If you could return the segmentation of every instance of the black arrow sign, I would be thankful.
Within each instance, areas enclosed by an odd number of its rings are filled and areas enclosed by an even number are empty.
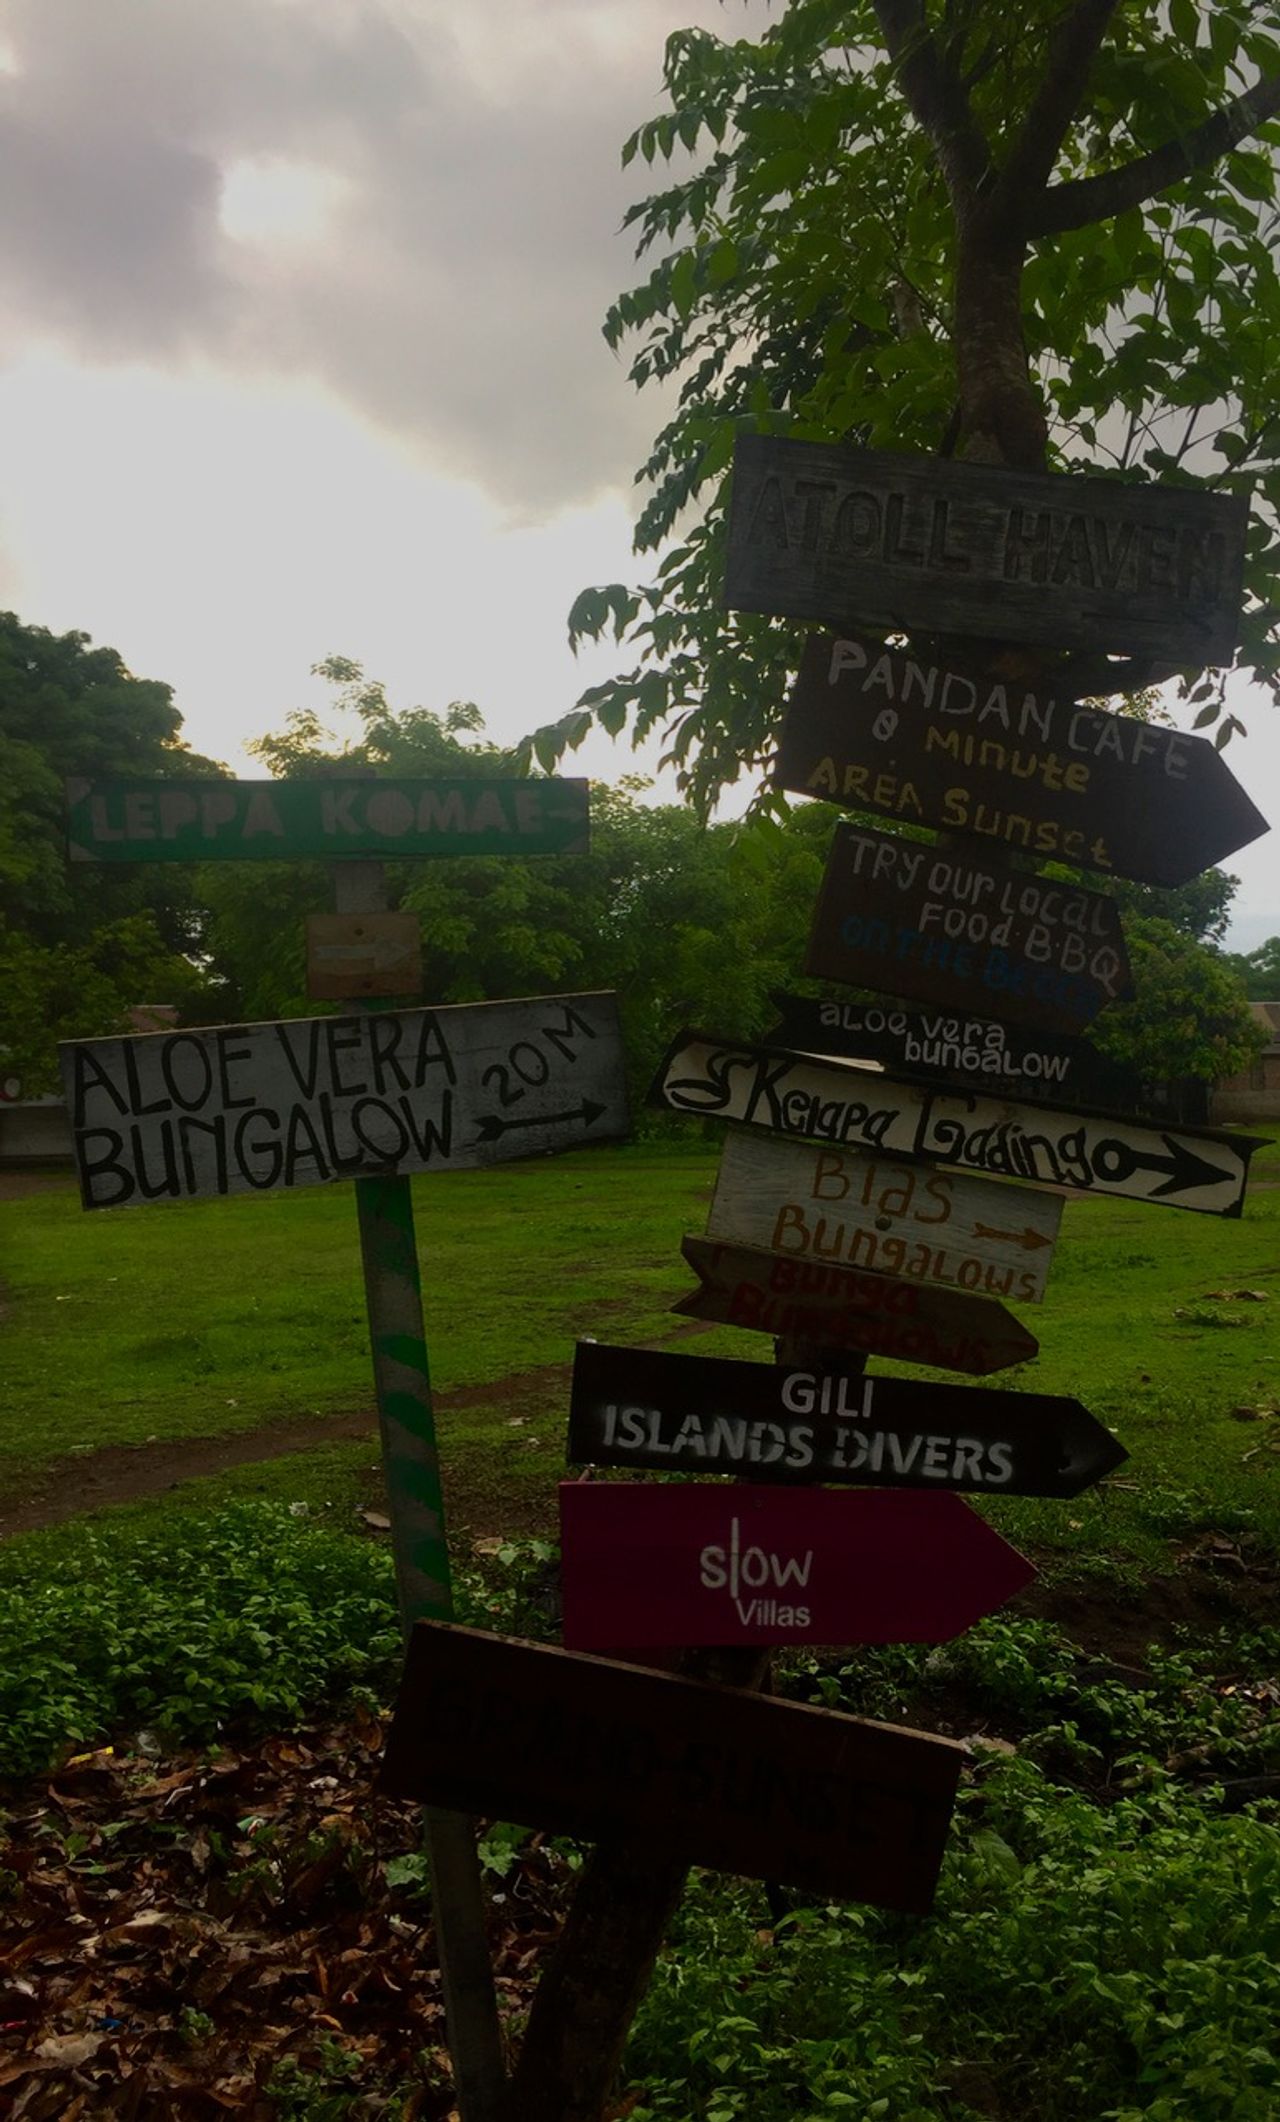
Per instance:
[[[857,636],[809,639],[782,727],[774,779],[783,788],[906,821],[980,836],[1009,849],[1162,886],[1178,886],[1268,831],[1266,821],[1208,740],[1096,709],[970,667],[919,660]]]
[[[504,1119],[494,1114],[479,1116],[476,1122],[478,1133],[474,1139],[478,1142],[491,1142],[510,1132],[523,1128],[547,1128],[574,1122],[589,1126],[606,1111],[604,1105],[584,1099],[577,1107],[559,1113],[535,1115],[525,1118]]]
[[[1074,1496],[1116,1469],[1128,1454],[1078,1401],[1066,1397],[860,1376],[831,1365],[803,1369],[621,1348],[587,1342],[576,1347],[567,1455],[571,1463],[723,1473],[773,1483],[834,1483],[1062,1497]]]

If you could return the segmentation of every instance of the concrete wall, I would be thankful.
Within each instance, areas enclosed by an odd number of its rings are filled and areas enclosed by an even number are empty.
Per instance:
[[[9,1166],[36,1163],[72,1163],[72,1146],[66,1106],[61,1102],[30,1103],[0,1101],[0,1164]]]

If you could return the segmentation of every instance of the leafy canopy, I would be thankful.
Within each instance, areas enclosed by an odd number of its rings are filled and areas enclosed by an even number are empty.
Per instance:
[[[740,428],[925,453],[972,448],[973,297],[961,282],[994,262],[1011,290],[1051,467],[1114,476],[1205,482],[1254,494],[1240,663],[1280,697],[1280,609],[1271,589],[1280,550],[1280,284],[1276,261],[1276,129],[1265,116],[1280,98],[1280,9],[1251,0],[1030,0],[1013,12],[995,0],[792,0],[756,41],[681,30],[666,44],[664,108],[625,143],[623,161],[670,165],[671,181],[628,212],[648,277],[618,298],[604,325],[609,345],[631,347],[631,380],[673,388],[676,401],[636,479],[645,490],[635,550],[660,556],[648,584],[587,588],[569,614],[572,640],[613,633],[637,659],[528,741],[525,750],[549,766],[597,723],[638,740],[662,730],[685,790],[702,806],[766,758],[799,646],[792,624],[719,609],[728,464]],[[1219,673],[1194,683],[1202,722],[1231,735]],[[1084,689],[1118,693],[1119,673]]]

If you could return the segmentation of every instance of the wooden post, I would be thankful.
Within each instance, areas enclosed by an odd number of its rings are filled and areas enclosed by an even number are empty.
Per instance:
[[[401,1621],[405,1633],[417,1619],[454,1617],[439,1460],[433,1413],[410,1182],[404,1175],[355,1180],[365,1290]],[[425,1838],[431,1872],[433,1917],[445,2000],[446,2028],[461,2122],[499,2122],[505,2085],[502,2045],[486,1931],[484,1897],[472,1823],[464,1815],[425,1808]],[[336,911],[368,914],[386,909],[385,871],[378,861],[334,864]]]

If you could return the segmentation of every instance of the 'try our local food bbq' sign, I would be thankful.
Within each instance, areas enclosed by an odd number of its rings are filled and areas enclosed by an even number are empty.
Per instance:
[[[59,1052],[84,1207],[93,1208],[309,1185],[339,1179],[477,1166],[624,1136],[629,1124],[624,1064],[614,995],[600,993],[180,1031],[65,1044]]]

